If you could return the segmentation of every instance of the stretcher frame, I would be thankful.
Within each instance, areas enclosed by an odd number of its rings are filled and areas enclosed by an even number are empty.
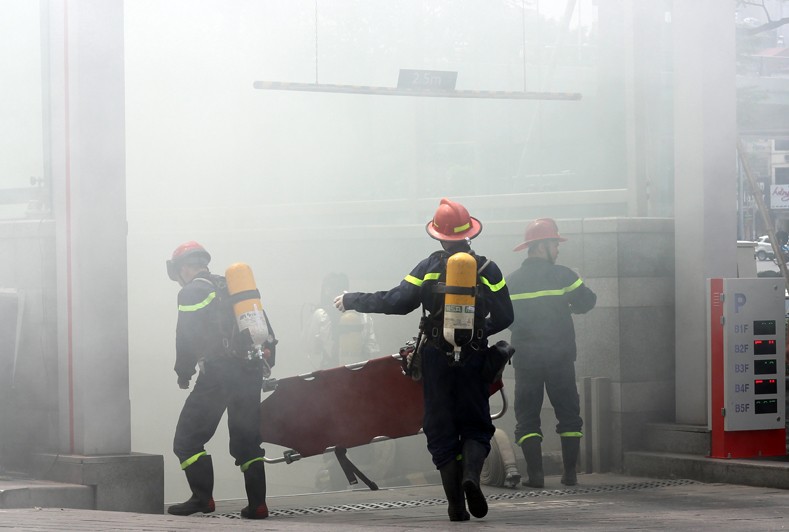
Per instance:
[[[307,373],[281,379],[264,379],[262,389],[272,394],[262,400],[260,410],[260,435],[263,442],[286,447],[280,458],[263,458],[267,464],[285,463],[289,464],[301,459],[329,452],[334,453],[350,485],[356,485],[360,479],[372,490],[378,490],[377,484],[367,477],[347,456],[348,449],[376,442],[421,434],[424,408],[421,383],[404,375],[402,355],[396,354],[334,368]],[[498,380],[491,387],[491,396],[499,391],[502,401],[501,411],[491,414],[491,419],[499,419],[507,412],[508,404],[502,381]],[[313,397],[330,398],[311,405],[302,404]],[[381,416],[380,412],[399,412],[397,417]]]

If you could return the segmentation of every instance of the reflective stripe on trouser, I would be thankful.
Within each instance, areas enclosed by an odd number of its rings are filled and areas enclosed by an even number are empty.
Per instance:
[[[258,457],[250,460],[240,465],[240,468],[242,472],[246,472],[253,463],[259,461],[264,461],[264,457]]]
[[[462,441],[473,440],[480,442],[485,448],[486,454],[490,449],[490,441],[495,430],[490,417],[489,395],[490,387],[481,377],[483,362],[483,356],[476,352],[464,356],[463,365],[449,366],[450,357],[432,346],[427,345],[422,352],[424,400],[424,416],[423,427],[432,461],[439,469],[462,453]]]
[[[214,434],[223,414],[227,409],[230,443],[230,452],[239,466],[264,455],[263,451],[260,447],[261,439],[259,433],[259,413],[262,373],[261,364],[226,358],[219,360],[207,361],[184,405],[177,423],[173,446],[174,452],[182,464],[205,451],[204,447]]]
[[[545,392],[554,410],[557,421],[556,433],[581,433],[583,422],[580,416],[580,404],[575,379],[574,362],[569,361],[560,363],[544,364],[530,364],[525,368],[515,368],[515,394],[514,405],[516,421],[515,436],[518,442],[525,436],[536,433],[542,435],[540,415]]]
[[[524,435],[516,440],[516,444],[519,446],[521,445],[526,441],[532,438],[537,438],[541,443],[543,439],[543,435],[539,433],[530,433],[525,435]]]
[[[201,457],[207,455],[206,451],[202,451],[190,457],[183,461],[182,461],[180,465],[182,470],[186,469],[188,467],[198,460]]]

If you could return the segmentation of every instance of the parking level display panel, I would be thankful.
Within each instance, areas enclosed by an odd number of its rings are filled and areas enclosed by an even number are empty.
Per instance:
[[[776,320],[754,320],[753,325],[754,335],[757,336],[774,336],[776,333]]]
[[[777,351],[777,343],[775,339],[755,339],[754,342],[754,355],[776,355]]]
[[[785,423],[785,392],[784,388],[785,368],[783,362],[785,347],[785,335],[784,320],[785,310],[783,281],[779,283],[766,279],[725,279],[723,287],[723,318],[724,340],[723,353],[724,430],[729,431],[762,430],[783,428]]]
[[[754,375],[775,375],[777,372],[778,359],[774,358],[769,358],[767,359],[760,359],[754,360]]]

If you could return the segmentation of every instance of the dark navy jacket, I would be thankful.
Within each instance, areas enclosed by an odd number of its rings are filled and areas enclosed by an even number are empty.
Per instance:
[[[450,254],[444,251],[439,251],[432,254],[415,266],[409,274],[395,287],[390,290],[370,293],[347,293],[343,300],[345,308],[361,312],[405,315],[422,305],[429,313],[436,308],[435,299],[437,295],[433,293],[432,287],[437,283],[445,280],[446,261]],[[477,295],[478,300],[476,311],[485,314],[479,317],[484,320],[484,338],[479,344],[479,348],[484,348],[488,337],[507,328],[513,321],[513,310],[508,290],[502,273],[496,264],[490,260],[480,275],[481,293]],[[486,257],[474,255],[479,267],[487,261]]]
[[[548,362],[562,360],[575,360],[577,354],[574,326],[571,314],[589,312],[596,304],[596,295],[573,270],[561,265],[556,265],[545,259],[537,257],[527,257],[520,268],[506,278],[515,311],[516,321],[509,327],[512,333],[511,342],[516,351],[512,361],[515,368],[523,367],[530,362]]]
[[[190,379],[196,371],[195,366],[200,359],[213,359],[221,356],[227,351],[224,344],[228,334],[223,329],[233,324],[224,323],[230,317],[230,313],[223,312],[216,293],[216,287],[212,279],[221,277],[202,271],[197,277],[183,287],[178,294],[178,319],[176,329],[176,356],[175,371],[180,379]]]

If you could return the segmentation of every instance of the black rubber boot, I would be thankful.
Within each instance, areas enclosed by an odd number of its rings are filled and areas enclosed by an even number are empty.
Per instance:
[[[248,506],[241,510],[241,517],[245,519],[265,519],[270,515],[265,501],[266,495],[266,481],[264,465],[264,461],[254,461],[244,472],[245,487],[248,499]]]
[[[215,511],[215,503],[212,497],[214,479],[212,461],[211,456],[203,455],[184,469],[188,483],[192,492],[192,496],[186,501],[182,503],[170,506],[167,510],[169,514],[185,516],[200,512],[205,513],[210,513]]]
[[[456,460],[451,461],[439,469],[445,493],[447,497],[448,505],[448,513],[450,521],[466,521],[470,519],[470,516],[466,509],[465,500],[462,484],[462,466],[460,462]]]
[[[544,488],[544,476],[541,446],[541,438],[535,436],[525,439],[521,445],[527,468],[527,480],[523,481],[523,485],[534,488]]]
[[[576,466],[580,447],[580,437],[561,437],[562,458],[564,471],[561,479],[561,483],[566,486],[575,486],[577,482]]]
[[[472,440],[466,440],[463,446],[463,475],[462,488],[465,493],[469,511],[475,518],[482,518],[487,514],[488,506],[485,497],[480,488],[480,477],[482,468],[487,454],[484,446],[479,442]]]

